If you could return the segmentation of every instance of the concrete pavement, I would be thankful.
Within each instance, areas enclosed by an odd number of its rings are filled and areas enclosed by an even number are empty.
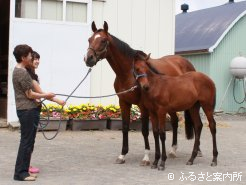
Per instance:
[[[122,136],[121,131],[82,131],[74,132],[72,131],[60,132],[54,140],[48,141],[44,139],[41,132],[38,132],[35,147],[31,164],[40,168],[41,171],[36,182],[28,182],[28,184],[49,185],[147,185],[170,184],[174,185],[187,184],[208,184],[208,180],[212,184],[246,184],[246,140],[245,136],[246,132],[246,121],[223,121],[219,120],[217,130],[217,141],[219,154],[217,167],[211,167],[210,165],[212,158],[212,138],[209,129],[204,125],[201,138],[201,149],[204,157],[196,158],[192,166],[187,166],[186,163],[190,156],[193,146],[194,140],[189,141],[185,139],[184,127],[179,129],[177,159],[168,158],[166,162],[166,167],[165,171],[154,170],[149,167],[144,167],[139,165],[144,153],[144,144],[141,132],[129,132],[129,152],[126,157],[126,163],[121,165],[114,163],[121,150],[122,140]],[[0,131],[0,185],[23,184],[27,182],[19,182],[12,180],[19,141],[19,132],[2,128]],[[153,163],[154,155],[154,142],[152,132],[150,132],[151,160]],[[166,146],[168,151],[171,145],[172,132],[167,132]],[[49,137],[55,132],[47,132]],[[172,175],[174,180],[170,180]]]

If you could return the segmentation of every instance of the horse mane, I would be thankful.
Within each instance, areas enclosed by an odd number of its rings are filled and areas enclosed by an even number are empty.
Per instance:
[[[112,36],[113,41],[121,52],[125,55],[126,55],[133,59],[139,51],[139,50],[132,49],[128,44],[123,41],[122,41],[116,37],[110,34],[111,38]],[[144,52],[143,53],[147,56]]]

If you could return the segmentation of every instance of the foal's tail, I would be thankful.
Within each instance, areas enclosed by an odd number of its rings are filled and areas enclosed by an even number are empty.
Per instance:
[[[193,122],[189,111],[187,109],[185,112],[185,126],[186,138],[189,139],[193,139],[194,135]]]

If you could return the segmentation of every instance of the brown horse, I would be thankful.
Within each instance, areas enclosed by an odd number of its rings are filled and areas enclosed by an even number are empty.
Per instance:
[[[161,162],[159,168],[157,169],[164,170],[165,166],[166,157],[165,141],[166,137],[165,130],[165,117],[167,113],[185,110],[189,109],[193,121],[195,132],[195,142],[192,154],[187,164],[191,165],[198,153],[200,142],[200,136],[202,128],[202,124],[199,113],[199,111],[201,106],[207,117],[209,123],[209,127],[212,134],[213,146],[213,159],[211,165],[216,167],[217,163],[217,158],[218,154],[216,142],[216,123],[213,116],[215,104],[216,94],[215,84],[213,82],[209,77],[202,73],[198,72],[191,72],[175,77],[155,73],[152,69],[151,64],[147,62],[148,57],[144,58],[141,54],[136,54],[133,73],[137,81],[141,88],[141,99],[145,107],[147,107],[150,115],[155,143],[156,150],[155,151],[155,160],[152,165],[152,168],[156,168],[161,155]],[[162,156],[160,153],[159,136],[162,144]]]
[[[108,31],[108,25],[105,21],[104,24],[103,29],[97,29],[95,24],[93,21],[91,26],[94,33],[92,35],[88,40],[89,42],[89,47],[85,59],[86,65],[90,67],[96,65],[99,60],[106,58],[111,67],[116,74],[116,78],[114,83],[114,87],[116,92],[120,92],[130,88],[137,84],[132,72],[133,60],[137,50],[132,49],[129,45],[112,35]],[[133,103],[134,104],[138,105],[140,109],[142,118],[142,133],[144,138],[145,146],[145,155],[142,164],[147,166],[149,163],[149,156],[148,156],[150,148],[148,139],[149,131],[149,114],[146,108],[141,101],[141,93],[140,89],[135,89],[135,91],[130,93],[124,94],[119,95],[119,103],[121,108],[122,114],[122,121],[123,143],[122,150],[121,154],[116,161],[116,163],[125,163],[125,156],[128,152],[128,134],[130,119],[130,109]],[[174,76],[180,75],[189,71],[195,71],[195,70],[192,64],[184,58],[179,56],[174,55],[170,55],[157,59],[149,59],[149,61],[155,69],[156,68],[160,73],[164,73],[169,75]],[[173,129],[173,140],[172,147],[174,153],[177,147],[177,135],[178,119],[177,115],[174,113],[170,115]],[[189,113],[185,114],[186,122],[187,138],[190,139],[193,137],[193,128]]]

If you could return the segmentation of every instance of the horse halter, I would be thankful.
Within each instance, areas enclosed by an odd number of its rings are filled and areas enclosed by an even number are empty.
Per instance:
[[[109,41],[107,41],[105,46],[102,50],[97,52],[94,48],[90,47],[86,50],[92,50],[94,54],[94,55],[96,58],[96,63],[100,60],[102,60],[102,58],[100,58],[100,55],[107,52],[107,48],[109,44]]]

